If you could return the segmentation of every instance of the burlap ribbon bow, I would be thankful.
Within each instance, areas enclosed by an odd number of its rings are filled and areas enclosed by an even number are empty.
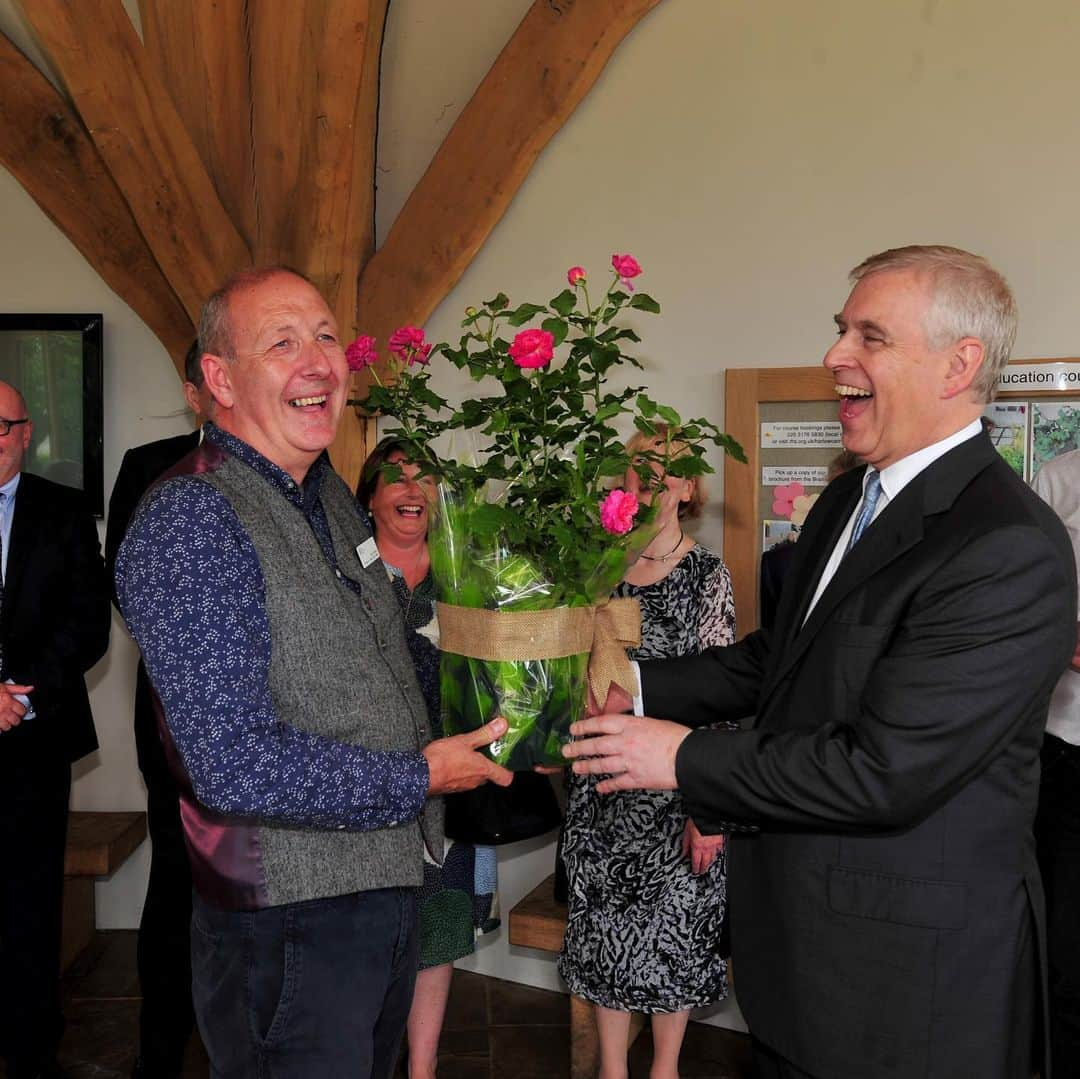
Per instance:
[[[638,692],[637,681],[625,649],[640,646],[641,634],[640,606],[637,599],[623,598],[592,607],[564,607],[532,612],[503,612],[437,603],[437,611],[441,650],[485,661],[546,659],[589,653],[588,678],[593,696],[602,706],[613,683],[634,697]]]

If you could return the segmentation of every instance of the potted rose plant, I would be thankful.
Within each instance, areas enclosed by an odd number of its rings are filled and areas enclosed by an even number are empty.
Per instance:
[[[665,475],[692,476],[711,471],[704,454],[709,443],[744,461],[740,446],[706,419],[685,419],[638,388],[610,389],[607,376],[621,365],[642,366],[624,349],[641,338],[616,320],[626,309],[658,314],[660,305],[632,285],[642,269],[630,255],[612,256],[613,273],[600,298],[593,302],[585,270],[575,266],[567,272],[568,287],[545,304],[512,304],[504,293],[466,312],[460,343],[431,346],[417,327],[403,327],[389,338],[389,379],[375,378],[360,407],[395,418],[387,434],[410,446],[414,460],[441,480],[428,543],[440,606],[442,715],[448,732],[474,729],[500,713],[510,722],[507,734],[490,748],[493,758],[515,769],[563,762],[558,748],[568,737],[568,725],[584,713],[588,680],[602,701],[612,680],[633,688],[624,648],[635,641],[635,601],[606,602],[629,562],[649,542],[655,510],[615,484],[634,466],[648,488],[660,489]],[[430,386],[430,365],[438,356],[465,371],[487,391],[453,407]],[[666,438],[631,462],[615,423],[629,420],[642,432],[673,431],[690,452],[671,455]],[[439,436],[465,431],[477,436],[483,448],[460,457],[433,454]],[[373,365],[378,357],[371,337],[359,337],[346,352],[353,371]]]

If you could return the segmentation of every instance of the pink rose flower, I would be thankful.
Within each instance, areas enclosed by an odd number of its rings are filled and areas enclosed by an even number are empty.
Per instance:
[[[375,347],[375,338],[367,335],[360,335],[347,348],[345,353],[349,371],[355,372],[376,364],[378,356]]]
[[[626,534],[633,526],[633,519],[639,511],[639,502],[634,494],[621,489],[615,489],[608,494],[600,505],[600,517],[602,526],[607,532],[618,535]]]
[[[579,282],[586,279],[586,274],[584,268],[580,266],[574,266],[569,269],[567,273],[567,280],[571,287],[576,287]]]
[[[391,352],[401,360],[410,363],[417,362],[426,363],[431,346],[424,341],[424,331],[420,328],[411,325],[401,327],[394,331],[389,339],[388,346]]]
[[[612,259],[612,265],[615,272],[624,282],[637,276],[642,272],[641,266],[634,257],[628,254],[613,254]]]
[[[511,358],[518,367],[526,369],[534,369],[546,366],[553,359],[554,338],[551,332],[538,329],[526,329],[516,335],[508,350]]]

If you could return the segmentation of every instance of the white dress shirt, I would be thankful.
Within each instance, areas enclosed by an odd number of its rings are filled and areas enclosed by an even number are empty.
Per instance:
[[[6,496],[0,503],[0,539],[2,539],[2,558],[0,558],[0,580],[6,581],[8,556],[16,493],[22,473],[18,473],[0,488],[0,492]],[[37,717],[27,695],[17,694],[16,698],[28,709],[23,719],[29,720]],[[13,680],[9,677],[6,684],[12,684]]]
[[[14,477],[5,484],[0,487],[0,494],[7,496],[0,501],[0,541],[2,541],[2,558],[0,558],[0,581],[6,580],[6,573],[11,530],[13,517],[15,496],[20,481],[21,473],[17,473]]]

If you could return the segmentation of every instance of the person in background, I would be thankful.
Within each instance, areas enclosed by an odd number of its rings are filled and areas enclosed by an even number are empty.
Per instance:
[[[441,806],[432,796],[493,781],[507,785],[512,775],[476,751],[507,729],[499,719],[468,735],[431,740],[426,710],[405,643],[402,615],[355,499],[326,456],[347,398],[348,372],[333,313],[312,283],[294,271],[276,267],[237,273],[206,301],[199,328],[201,366],[215,406],[200,448],[141,501],[117,556],[116,593],[160,703],[159,726],[178,789],[193,879],[192,968],[196,1016],[213,1075],[225,1079],[325,1079],[329,1076],[386,1077],[394,1068],[416,974],[416,890],[422,881],[423,845],[442,853]]]
[[[1038,858],[1046,893],[1047,921],[1047,955],[1052,1069],[1055,1077],[1080,1075],[1080,925],[1077,915],[1080,910],[1080,622],[1078,618],[1077,650],[1053,691],[1041,752],[1041,781],[1035,827]],[[1078,568],[1080,564],[1080,450],[1070,451],[1042,465],[1031,486],[1055,511],[1067,529]]]
[[[726,869],[723,835],[703,836],[689,816],[679,793],[672,791],[634,791],[606,798],[597,794],[595,777],[570,775],[562,853],[568,880],[567,930],[558,969],[573,994],[595,1004],[603,1079],[626,1079],[630,1013],[650,1013],[654,1048],[651,1079],[674,1079],[690,1010],[723,999],[727,994],[725,941]],[[731,645],[735,638],[734,604],[729,573],[721,559],[685,535],[683,521],[699,516],[706,497],[700,480],[668,477],[659,495],[658,531],[615,591],[616,596],[638,598],[642,609],[642,641],[631,658],[652,659],[696,654],[706,647]],[[659,448],[657,440],[638,433],[626,445],[630,453]],[[637,472],[631,468],[625,479],[626,488],[647,500]],[[671,445],[676,457],[688,451],[673,430]],[[664,440],[669,432],[660,424],[657,439]]]
[[[1016,328],[1016,306],[1005,279],[983,258],[948,246],[910,246],[873,255],[858,266],[823,365],[834,379],[845,446],[868,464],[836,478],[810,510],[772,634],[760,631],[697,657],[640,664],[643,710],[680,722],[617,714],[633,706],[624,693],[610,693],[606,713],[572,725],[579,739],[563,747],[578,772],[608,774],[599,789],[679,789],[703,832],[758,826],[759,833],[730,842],[731,930],[741,1009],[750,1027],[760,1076],[825,1079],[954,1077],[1028,1079],[1042,1038],[1044,905],[1033,835],[1041,740],[1052,691],[1075,649],[1077,600],[1074,558],[1063,525],[995,451],[979,420],[1009,355]],[[687,728],[752,717],[752,726],[732,731]]]
[[[158,732],[151,687],[141,656],[137,668],[134,707],[134,733],[138,764],[147,792],[147,818],[151,849],[150,873],[137,937],[137,965],[141,997],[139,1024],[139,1050],[132,1079],[176,1079],[181,1074],[185,1049],[195,1024],[191,992],[190,932],[192,879],[183,835],[179,798]],[[200,444],[202,422],[209,416],[212,399],[205,387],[196,340],[185,355],[183,393],[197,425],[191,433],[162,439],[131,448],[124,455],[109,502],[105,543],[105,559],[110,581],[114,575],[118,550],[138,503],[150,486]]]
[[[80,492],[22,471],[33,427],[23,395],[12,385],[0,381],[0,867],[0,1053],[6,1062],[8,1079],[34,1079],[59,1075],[56,1055],[64,1027],[59,998],[63,877],[72,763],[98,748],[84,674],[105,654],[110,636],[109,591],[96,528]]]
[[[405,619],[407,641],[435,737],[442,734],[440,711],[438,629],[427,539],[430,507],[435,496],[435,480],[409,461],[405,445],[386,438],[367,457],[357,489],[357,499],[370,514],[376,544]],[[475,933],[498,927],[492,916],[498,863],[495,848],[447,841],[442,865],[426,856],[419,898],[419,970],[407,1024],[408,1072],[410,1079],[425,1079],[436,1074],[439,1041],[452,978],[454,961],[475,951]],[[390,478],[383,466],[396,466],[398,477]]]

